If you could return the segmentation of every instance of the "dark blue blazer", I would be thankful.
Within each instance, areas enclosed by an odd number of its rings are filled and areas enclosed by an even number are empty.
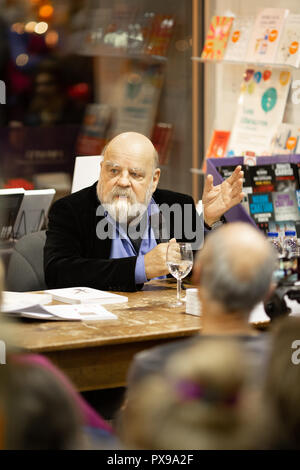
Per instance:
[[[96,211],[99,206],[96,190],[97,183],[91,186],[61,199],[54,203],[49,213],[49,220],[44,255],[45,280],[48,288],[56,288],[84,286],[104,290],[135,291],[143,287],[135,284],[135,268],[137,256],[118,259],[109,259],[112,241],[108,238],[104,240],[97,237],[96,230],[97,225],[103,216],[97,216]],[[153,198],[157,204],[171,206],[176,203],[182,206],[190,205],[191,211],[191,216],[187,223],[192,227],[196,228],[196,224],[203,232],[203,223],[196,211],[193,199],[189,196],[170,191],[157,189],[153,195]],[[170,230],[170,238],[174,238],[174,225],[171,219]],[[181,241],[192,241],[185,239],[184,232]],[[157,243],[162,243],[163,239],[157,238]],[[182,220],[182,224],[186,224],[188,220]]]

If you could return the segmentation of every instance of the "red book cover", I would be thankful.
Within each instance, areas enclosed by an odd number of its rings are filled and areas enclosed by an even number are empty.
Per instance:
[[[222,158],[226,157],[226,152],[228,145],[230,137],[230,131],[228,131],[214,130],[212,138],[207,152],[205,158],[203,165],[203,171],[206,171],[206,159],[209,158]]]

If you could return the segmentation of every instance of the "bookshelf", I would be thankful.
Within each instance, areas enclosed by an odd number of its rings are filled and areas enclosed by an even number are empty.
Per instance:
[[[235,116],[235,108],[238,100],[243,73],[247,65],[252,66],[255,64],[249,62],[237,62],[221,61],[217,62],[206,61],[204,66],[204,87],[205,91],[204,120],[204,149],[207,150],[214,129],[231,130],[232,128]],[[300,4],[295,0],[277,0],[276,5],[270,0],[266,0],[262,3],[257,0],[250,2],[242,2],[235,0],[215,0],[209,1],[205,0],[205,19],[206,29],[208,28],[211,18],[214,14],[240,17],[243,16],[256,17],[261,8],[285,8],[289,9],[291,13],[300,14]],[[299,106],[293,104],[291,89],[288,98],[283,122],[296,123],[300,123],[300,111]],[[300,80],[300,69],[289,66],[283,66],[292,72],[292,81]],[[261,63],[255,65],[264,68],[277,68],[282,66],[275,64]],[[203,63],[201,58],[194,56],[193,61]]]

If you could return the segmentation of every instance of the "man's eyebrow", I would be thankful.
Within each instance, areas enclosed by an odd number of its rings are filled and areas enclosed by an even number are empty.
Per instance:
[[[106,161],[105,164],[105,165],[110,166],[116,168],[123,168],[117,163],[115,163],[110,161]],[[132,171],[137,172],[143,174],[145,174],[145,170],[141,168],[135,167],[137,168],[131,167],[133,168],[129,168],[129,171]]]
[[[130,171],[138,172],[139,173],[144,174],[145,172],[146,171],[141,168],[136,167],[138,168],[136,168],[132,167],[134,168],[129,168]]]
[[[105,165],[109,166],[116,167],[120,168],[120,165],[116,163],[109,161],[107,161],[106,160]]]

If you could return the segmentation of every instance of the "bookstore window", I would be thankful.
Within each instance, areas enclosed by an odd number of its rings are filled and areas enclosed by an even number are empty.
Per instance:
[[[0,182],[1,188],[22,187],[26,189],[35,189],[52,188],[55,182],[59,195],[69,191],[76,142],[86,107],[94,98],[93,58],[75,54],[72,45],[72,33],[79,29],[84,20],[85,1],[81,0],[68,1],[6,0],[0,3],[0,75],[3,93],[0,109],[0,135],[1,165]]]
[[[191,194],[192,140],[191,136],[192,44],[192,0],[166,0],[162,3],[158,0],[1,0],[0,5],[0,77],[3,97],[0,109],[0,188],[56,189],[55,199],[71,192],[75,157],[101,155],[102,150],[109,139],[120,132],[133,130],[144,134],[151,138],[159,153],[162,170],[161,184],[165,188]]]

